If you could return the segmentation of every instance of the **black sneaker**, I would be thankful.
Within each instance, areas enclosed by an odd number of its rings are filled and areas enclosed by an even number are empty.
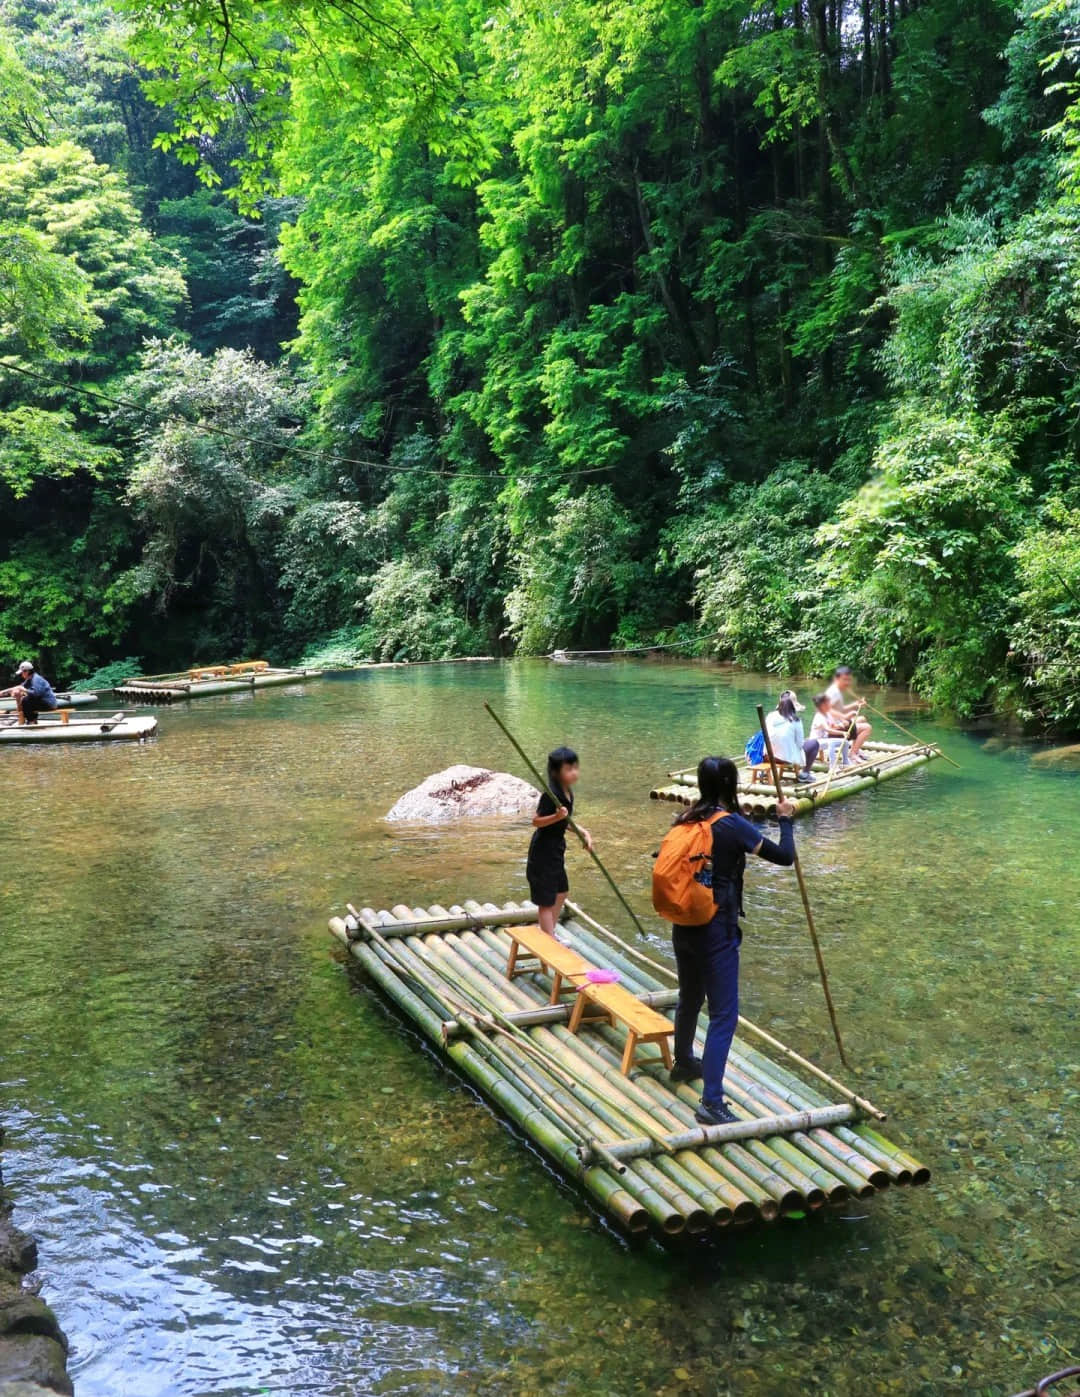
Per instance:
[[[686,1061],[676,1061],[669,1074],[669,1079],[673,1084],[688,1083],[700,1079],[703,1075],[703,1067],[702,1060],[698,1058],[692,1058]]]
[[[694,1112],[695,1118],[702,1125],[721,1125],[738,1123],[740,1118],[736,1116],[725,1103],[717,1107],[708,1107],[703,1101]]]

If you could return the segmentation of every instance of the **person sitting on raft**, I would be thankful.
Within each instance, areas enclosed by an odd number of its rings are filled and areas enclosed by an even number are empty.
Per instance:
[[[766,726],[774,756],[777,761],[795,769],[797,782],[809,782],[813,780],[812,767],[818,753],[818,744],[806,738],[800,714],[804,709],[793,690],[785,690],[780,696],[776,709],[766,717]]]
[[[704,821],[712,822],[711,894],[716,908],[712,920],[703,926],[672,926],[679,995],[674,1018],[674,1064],[670,1076],[674,1083],[703,1079],[701,1102],[694,1115],[701,1124],[726,1124],[738,1120],[723,1099],[723,1079],[739,1013],[738,980],[744,870],[747,854],[755,854],[772,863],[788,867],[795,862],[793,803],[783,799],[776,805],[780,828],[779,844],[763,836],[756,826],[738,812],[739,770],[731,759],[714,756],[702,758],[697,770],[698,800],[674,819],[673,825]],[[703,1058],[694,1056],[694,1043],[699,1013],[707,999],[709,1018]]]
[[[0,697],[10,697],[14,699],[21,723],[35,725],[39,712],[55,710],[58,705],[55,693],[47,680],[36,672],[32,662],[25,660],[19,664],[17,674],[18,684],[0,692]]]
[[[867,700],[860,698],[853,698],[850,692],[853,680],[853,672],[849,666],[839,666],[834,670],[831,683],[825,691],[829,699],[834,717],[839,725],[842,721],[844,732],[850,735],[854,723],[854,735],[850,755],[853,760],[864,762],[869,760],[859,751],[872,733],[870,722],[860,715]]]
[[[534,829],[529,848],[526,869],[531,899],[538,907],[538,921],[541,928],[553,937],[569,890],[565,863],[567,826],[574,807],[573,787],[580,777],[579,758],[572,748],[562,746],[550,752],[547,761],[547,789],[541,795],[532,822]],[[586,848],[592,850],[592,837],[583,827],[581,832]]]
[[[821,753],[831,768],[839,761],[844,768],[851,765],[845,720],[835,717],[829,695],[823,692],[813,698],[815,713],[811,723],[810,736],[805,745],[808,751],[813,746],[813,760]]]

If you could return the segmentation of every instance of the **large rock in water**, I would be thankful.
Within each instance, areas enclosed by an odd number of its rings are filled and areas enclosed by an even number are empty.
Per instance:
[[[1042,750],[1033,754],[1031,758],[1032,764],[1042,766],[1073,766],[1080,765],[1080,743],[1066,746]]]
[[[538,791],[526,782],[510,774],[459,764],[432,775],[398,800],[386,817],[389,821],[444,821],[462,818],[512,815],[533,810],[539,797]]]

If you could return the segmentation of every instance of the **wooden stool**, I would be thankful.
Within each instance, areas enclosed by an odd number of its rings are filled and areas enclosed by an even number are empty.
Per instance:
[[[654,1042],[658,1044],[664,1065],[670,1070],[673,1065],[671,1049],[668,1039],[674,1034],[674,1025],[650,1006],[644,1004],[628,990],[619,985],[587,982],[578,987],[578,996],[568,1024],[570,1033],[578,1032],[586,1008],[591,1006],[602,1013],[610,1024],[622,1023],[627,1028],[627,1039],[621,1062],[622,1075],[629,1076],[634,1065],[638,1046],[643,1043]]]

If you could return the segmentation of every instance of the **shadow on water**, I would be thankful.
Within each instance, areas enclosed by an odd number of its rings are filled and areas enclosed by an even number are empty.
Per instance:
[[[45,1284],[71,1337],[79,1397],[194,1397],[257,1393],[696,1394],[1010,1394],[1075,1355],[1077,1327],[1077,978],[1080,816],[1074,775],[913,717],[920,732],[945,739],[964,770],[929,765],[799,824],[798,837],[859,1087],[892,1111],[889,1131],[934,1167],[932,1185],[693,1249],[629,1248],[437,1059],[334,952],[324,922],[349,899],[373,905],[522,897],[527,821],[436,829],[387,826],[380,818],[401,791],[454,760],[513,769],[513,756],[479,705],[488,697],[536,753],[567,739],[584,754],[580,809],[613,873],[644,914],[651,853],[673,812],[644,798],[658,773],[712,750],[738,750],[754,725],[753,704],[775,681],[687,664],[506,665],[379,671],[162,711],[156,744],[8,752],[5,769],[10,809],[0,881],[4,981],[0,1007],[0,1103],[12,1134],[7,1164],[25,1223],[41,1237]],[[791,874],[755,867],[742,972],[746,1012],[831,1068],[834,1054]],[[600,876],[572,855],[573,891],[596,916],[627,931]],[[665,929],[648,917],[649,944],[668,955]]]

